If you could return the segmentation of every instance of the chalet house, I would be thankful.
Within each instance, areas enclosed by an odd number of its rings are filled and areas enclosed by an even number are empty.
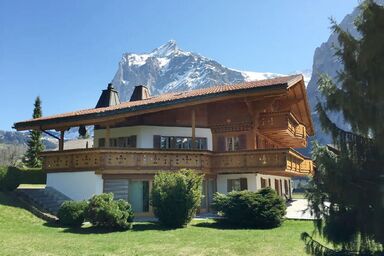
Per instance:
[[[93,195],[112,191],[116,197],[129,201],[137,215],[150,215],[152,210],[148,200],[154,175],[159,172],[170,172],[185,168],[204,174],[203,192],[204,198],[201,205],[201,211],[208,211],[214,192],[226,193],[235,190],[247,190],[255,191],[264,187],[272,187],[281,196],[290,197],[292,189],[291,177],[296,176],[311,175],[313,168],[313,162],[293,149],[306,147],[308,136],[314,133],[302,74],[265,80],[212,87],[203,89],[152,96],[144,85],[136,87],[129,102],[120,102],[118,94],[111,84],[103,91],[95,108],[50,116],[15,123],[14,127],[18,130],[60,131],[59,151],[43,152],[43,168],[47,173],[47,185],[75,200],[89,199]],[[65,150],[64,135],[69,128],[94,125],[94,144],[92,148]]]

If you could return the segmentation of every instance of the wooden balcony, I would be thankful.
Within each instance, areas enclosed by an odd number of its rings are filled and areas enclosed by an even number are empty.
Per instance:
[[[45,152],[40,155],[43,157],[43,169],[48,172],[85,171],[94,171],[99,174],[152,174],[156,173],[160,170],[171,171],[187,168],[208,174],[225,173],[267,173],[279,175],[293,176],[298,175],[310,175],[313,171],[313,165],[311,160],[307,159],[292,149],[260,150],[217,153],[209,151],[188,151],[141,149],[95,149],[82,149]]]
[[[297,148],[306,147],[307,143],[307,136],[306,127],[298,121],[292,113],[288,112],[274,112],[272,113],[261,113],[259,119],[259,130],[266,136],[275,141],[279,142],[283,145],[289,147]]]
[[[255,170],[260,173],[288,176],[307,175],[311,175],[314,171],[312,160],[306,158],[296,151],[292,149],[275,149],[273,150],[268,149],[264,150],[218,153],[213,156],[212,165],[212,169],[217,173],[240,173],[255,172]]]

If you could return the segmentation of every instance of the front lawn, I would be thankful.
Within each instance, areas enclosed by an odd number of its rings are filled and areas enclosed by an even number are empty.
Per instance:
[[[136,223],[131,231],[109,233],[102,230],[95,229],[90,226],[79,229],[71,229],[55,227],[50,225],[23,209],[21,204],[0,192],[0,255],[157,255],[252,255],[305,255],[304,245],[300,238],[300,234],[304,231],[311,232],[313,228],[312,222],[306,221],[287,221],[279,228],[267,230],[230,229],[220,228],[212,221],[194,221],[186,229],[166,230],[153,223]]]

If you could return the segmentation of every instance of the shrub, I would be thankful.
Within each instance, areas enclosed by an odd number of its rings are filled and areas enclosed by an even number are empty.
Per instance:
[[[271,228],[279,226],[282,224],[286,208],[284,200],[278,196],[276,192],[270,188],[264,188],[257,192],[245,191],[235,192],[237,191],[231,192],[226,195],[216,193],[213,200],[213,207],[218,211],[222,213],[224,218],[222,221],[227,222],[232,225],[244,227],[263,228]]]
[[[20,170],[14,167],[0,167],[0,191],[11,191],[17,188],[20,184]]]
[[[47,175],[46,174],[42,169],[36,168],[29,168],[25,169],[19,169],[20,177],[20,184],[46,184],[46,179]]]
[[[113,193],[103,193],[105,194],[96,195],[92,197],[89,201],[88,207],[85,212],[85,216],[86,220],[90,221],[93,225],[99,227],[116,229],[120,229],[124,230],[132,228],[132,224],[134,216],[133,211],[130,204],[123,200],[113,201]]]
[[[169,173],[163,172],[159,173],[155,176],[151,195],[151,203],[154,208],[154,212],[161,224],[172,228],[185,227],[192,219],[195,215],[197,210],[199,207],[201,199],[201,188],[203,176],[197,174],[191,170],[182,170],[175,173]]]
[[[43,172],[42,169],[22,169],[15,167],[11,166],[7,167],[3,166],[5,167],[0,167],[0,191],[11,191],[17,188],[21,184],[46,184],[46,173]]]
[[[86,201],[65,201],[60,207],[58,214],[59,221],[62,225],[70,227],[80,227],[84,221],[85,217],[85,211],[88,205]]]

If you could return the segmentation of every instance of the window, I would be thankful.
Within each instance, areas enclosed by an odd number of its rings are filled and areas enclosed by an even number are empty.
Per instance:
[[[109,147],[129,148],[136,148],[136,135],[131,136],[127,137],[110,138],[109,142]],[[105,138],[100,138],[99,141],[99,147],[105,147]]]
[[[226,151],[238,151],[239,149],[239,137],[228,137],[224,138],[226,139]]]
[[[161,149],[192,149],[192,137],[186,137],[166,136],[160,136],[160,145],[159,145]],[[196,138],[195,141],[195,149],[202,150],[207,150],[207,139],[205,138]]]
[[[248,190],[247,189],[247,178],[241,178],[237,179],[228,179],[227,182],[227,192],[236,191]]]

